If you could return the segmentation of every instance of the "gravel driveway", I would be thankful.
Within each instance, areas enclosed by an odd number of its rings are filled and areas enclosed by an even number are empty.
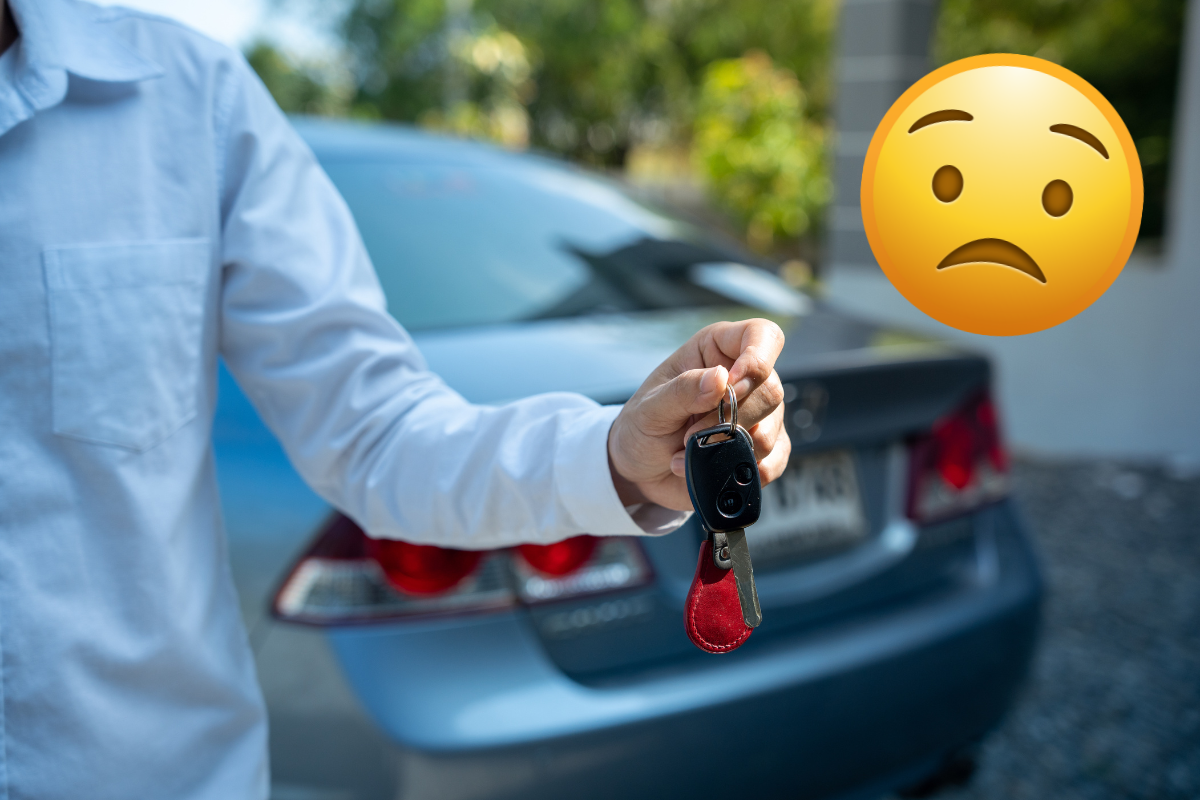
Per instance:
[[[1025,460],[1015,466],[1016,491],[1035,534],[1047,580],[1048,597],[1041,648],[1025,693],[1005,724],[985,743],[976,777],[968,787],[941,795],[946,799],[1067,800],[1074,798],[1200,798],[1200,476],[1108,463],[1084,462],[1057,463]]]

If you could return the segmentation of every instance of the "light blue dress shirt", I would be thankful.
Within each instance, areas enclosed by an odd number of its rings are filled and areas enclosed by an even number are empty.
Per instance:
[[[347,208],[239,54],[167,20],[64,0],[9,0],[21,34],[0,62],[0,798],[213,798],[265,798],[268,785],[265,714],[226,559],[210,439],[219,353],[309,484],[374,534],[476,549],[580,534],[632,534],[669,531],[685,518],[658,508],[626,512],[608,474],[606,438],[618,407],[602,407],[574,394],[545,395],[498,408],[471,406],[430,373],[405,332],[386,313],[383,297]]]

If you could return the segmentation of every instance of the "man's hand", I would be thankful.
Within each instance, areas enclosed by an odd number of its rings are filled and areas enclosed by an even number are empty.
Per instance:
[[[759,318],[739,322],[719,322],[702,329],[653,372],[624,407],[609,431],[608,449],[611,472],[619,497],[625,505],[648,501],[676,510],[692,509],[685,481],[684,451],[687,439],[693,432],[717,424],[716,408],[731,384],[738,399],[739,422],[751,434],[763,484],[779,477],[787,463],[792,445],[784,427],[783,389],[773,366],[784,344],[784,334],[776,324]]]

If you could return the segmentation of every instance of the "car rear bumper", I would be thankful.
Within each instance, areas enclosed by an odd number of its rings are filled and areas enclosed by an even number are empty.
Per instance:
[[[410,626],[345,628],[328,635],[341,670],[385,741],[370,746],[388,761],[389,793],[404,797],[679,796],[683,793],[821,797],[889,787],[919,776],[947,753],[980,737],[1000,719],[1027,669],[1036,638],[1042,589],[1036,563],[1012,506],[1006,503],[978,515],[979,562],[976,575],[954,591],[905,604],[850,625],[778,637],[743,655],[714,657],[701,667],[647,673],[598,685],[582,685],[561,672],[546,656],[531,625],[522,614]]]

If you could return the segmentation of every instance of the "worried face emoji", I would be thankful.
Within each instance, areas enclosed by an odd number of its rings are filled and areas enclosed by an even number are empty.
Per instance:
[[[861,198],[864,225],[873,253],[893,285],[923,312],[960,330],[989,335],[1016,335],[1043,330],[1077,315],[1100,297],[1120,273],[1135,243],[1141,217],[1143,192],[1140,166],[1130,134],[1110,104],[1091,86],[1069,71],[1038,58],[993,54],[960,60],[929,74],[899,98],[876,130],[864,165]]]

